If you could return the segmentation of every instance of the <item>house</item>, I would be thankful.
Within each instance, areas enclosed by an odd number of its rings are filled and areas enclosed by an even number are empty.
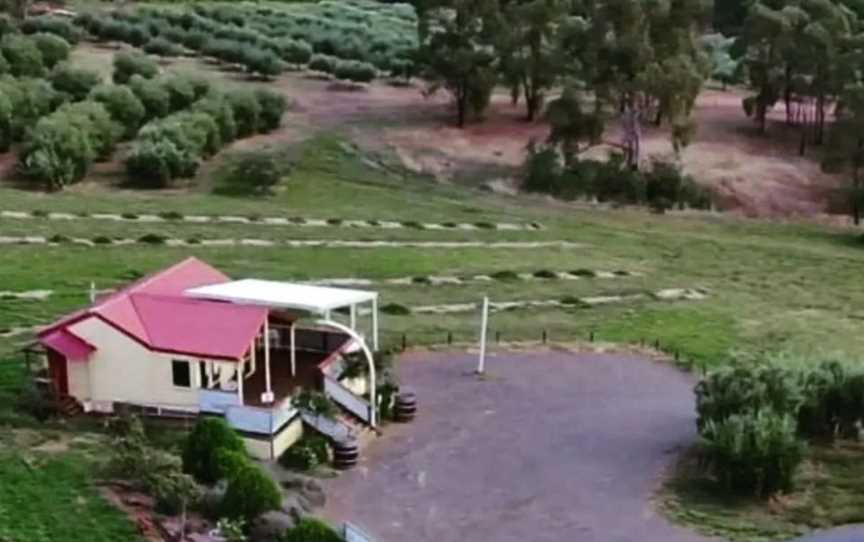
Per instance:
[[[316,423],[296,408],[292,399],[302,389],[322,390],[356,420],[375,426],[375,408],[362,396],[374,387],[374,367],[371,350],[378,347],[377,293],[373,292],[250,279],[233,281],[228,276],[198,259],[190,258],[132,284],[38,331],[38,342],[45,351],[47,385],[63,401],[74,401],[84,412],[109,413],[131,409],[159,416],[221,415],[243,436],[252,455],[264,459],[274,459],[301,436],[305,423]],[[362,352],[368,367],[363,377],[344,378],[345,353]],[[371,304],[370,350],[359,327],[360,306]],[[350,433],[350,427],[331,420],[329,427],[316,427],[336,439]],[[336,318],[348,316],[349,321],[341,324]]]

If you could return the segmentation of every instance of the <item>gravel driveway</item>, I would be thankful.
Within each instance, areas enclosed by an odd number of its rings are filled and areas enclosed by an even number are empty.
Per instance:
[[[634,356],[547,352],[501,354],[487,358],[487,376],[480,380],[472,374],[477,356],[454,354],[411,354],[400,361],[400,379],[418,392],[418,418],[411,424],[391,426],[363,451],[363,461],[356,469],[327,482],[328,504],[322,515],[333,520],[350,520],[384,542],[697,542],[705,539],[668,523],[654,511],[650,498],[664,467],[695,437],[692,378],[674,368]]]

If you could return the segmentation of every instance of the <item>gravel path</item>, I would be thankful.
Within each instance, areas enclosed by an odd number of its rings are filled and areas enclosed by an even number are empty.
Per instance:
[[[864,525],[852,525],[810,534],[798,539],[792,542],[864,542]]]
[[[479,380],[472,373],[477,357],[468,355],[412,354],[399,363],[402,381],[418,392],[419,415],[413,424],[388,426],[383,437],[366,447],[360,467],[328,482],[329,503],[322,514],[333,520],[350,520],[385,542],[454,542],[477,541],[512,542],[697,542],[705,539],[669,524],[654,511],[650,498],[664,467],[695,437],[692,378],[672,367],[632,356],[549,352],[534,354],[503,354],[487,358],[488,377]]]

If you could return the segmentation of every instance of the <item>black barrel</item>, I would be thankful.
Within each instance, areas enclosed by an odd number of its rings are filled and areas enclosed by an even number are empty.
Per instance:
[[[394,417],[397,422],[410,422],[415,418],[417,406],[415,393],[411,391],[401,391],[396,397],[394,407]]]
[[[333,448],[334,460],[334,467],[341,470],[346,470],[352,468],[357,464],[359,457],[359,448],[356,439],[347,439],[334,442]]]

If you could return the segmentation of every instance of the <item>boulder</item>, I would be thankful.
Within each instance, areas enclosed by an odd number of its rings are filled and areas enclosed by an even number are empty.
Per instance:
[[[250,538],[250,542],[278,542],[285,531],[296,526],[296,519],[290,514],[283,511],[271,511],[263,514],[256,519],[252,524],[249,532]]]

